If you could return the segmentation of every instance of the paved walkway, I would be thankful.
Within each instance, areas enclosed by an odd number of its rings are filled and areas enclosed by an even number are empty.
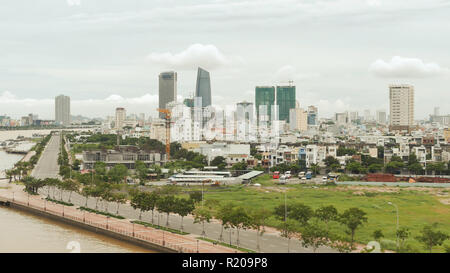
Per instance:
[[[34,169],[33,170],[31,175],[35,177],[40,179],[51,178],[59,178],[59,170],[58,159],[60,147],[60,135],[53,135],[49,141],[46,147],[42,153]]]
[[[46,201],[42,196],[37,196],[29,195],[23,191],[23,186],[12,184],[8,184],[0,182],[1,187],[9,187],[8,189],[0,188],[0,199],[23,205],[58,216],[80,222],[102,229],[108,230],[145,241],[164,246],[179,252],[188,253],[233,253],[238,252],[233,249],[219,245],[215,245],[205,241],[196,239],[196,235],[180,235],[136,224],[131,223],[129,219],[119,219],[79,210],[77,206],[65,206],[51,202]]]
[[[279,232],[272,228],[266,228],[266,232],[260,238],[260,252],[271,253],[288,253],[288,240],[280,236]],[[257,250],[256,242],[257,242],[256,230],[240,230],[240,246],[252,250]],[[184,231],[194,234],[198,238],[202,233],[202,225],[194,222],[194,217],[190,215],[185,217],[183,221]],[[205,224],[206,237],[211,239],[218,240],[220,236],[221,226],[219,221],[215,220]],[[130,219],[139,219],[139,210],[133,209],[129,204],[119,204],[119,215],[123,216]],[[313,253],[312,249],[302,247],[299,240],[295,239],[291,239],[289,245],[289,252],[296,253]],[[223,237],[224,242],[237,245],[237,233],[235,229],[224,230]],[[112,213],[116,213],[117,209],[117,204],[111,202],[99,201],[97,209]],[[181,228],[181,217],[174,214],[170,214],[169,221],[169,227],[177,229]],[[85,206],[86,198],[76,193],[72,193],[70,202],[79,206]],[[167,221],[167,214],[163,213],[158,213],[155,209],[153,222],[165,226]],[[142,213],[142,221],[152,223],[152,211]],[[88,198],[87,207],[95,209],[96,205],[96,198]],[[61,193],[60,191],[51,189],[50,194],[51,197],[59,200]],[[316,252],[328,253],[337,251],[328,247],[324,247],[317,250]],[[69,192],[62,192],[62,199],[67,202],[69,197]],[[46,196],[49,191],[44,187],[39,193]]]

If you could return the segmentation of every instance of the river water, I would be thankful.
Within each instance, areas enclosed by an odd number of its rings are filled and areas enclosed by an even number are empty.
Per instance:
[[[83,253],[117,253],[140,252],[153,252],[146,249],[89,231],[56,221],[36,216],[32,214],[9,208],[0,206],[0,253],[22,253],[26,252],[37,253],[68,253],[74,251],[79,251]],[[2,171],[11,167],[24,156],[23,155],[9,154],[0,150],[0,170]],[[31,135],[36,132],[43,133],[42,131],[30,131],[25,134],[21,131],[0,131],[0,140],[14,138],[10,135],[22,135],[26,137]],[[0,179],[0,186],[5,186],[7,181]]]

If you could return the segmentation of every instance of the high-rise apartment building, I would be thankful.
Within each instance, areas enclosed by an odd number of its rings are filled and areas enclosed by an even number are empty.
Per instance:
[[[116,107],[115,124],[115,128],[119,130],[123,129],[124,125],[124,122],[126,118],[126,112],[125,108],[119,107],[117,109]]]
[[[409,127],[413,126],[414,120],[414,87],[411,85],[390,85],[390,125],[393,127]]]
[[[307,131],[308,129],[308,112],[301,108],[297,107],[293,109],[290,109],[290,120],[289,124],[290,126],[290,130],[297,130],[301,132]]]
[[[377,123],[382,124],[386,124],[387,120],[386,113],[386,111],[378,110],[376,113],[376,119]]]
[[[245,102],[241,102],[237,103],[236,110],[236,116],[237,120],[246,120],[252,122],[253,122],[254,118],[254,116],[253,103],[244,101]]]
[[[71,100],[69,96],[60,95],[55,98],[55,121],[58,125],[69,126],[71,123],[70,101]]]
[[[273,107],[275,103],[275,87],[271,86],[257,86],[255,89],[255,107],[256,109],[258,122],[260,121],[260,117],[262,116],[266,116],[268,117],[266,121],[271,121],[272,119],[271,112]],[[260,113],[261,110],[266,111],[266,113]],[[265,106],[266,107],[261,107],[261,106]]]
[[[318,125],[318,108],[314,106],[308,106],[308,111],[307,109],[308,114],[307,121],[308,125]]]
[[[277,86],[276,91],[276,103],[279,107],[279,120],[283,120],[287,122],[289,122],[289,117],[290,109],[295,109],[296,103],[296,87],[294,86]]]
[[[163,72],[159,74],[159,108],[162,109],[167,109],[167,104],[173,101],[176,101],[177,97],[177,73],[173,71],[168,71],[170,72]],[[160,118],[164,118],[166,116],[162,113],[158,113]]]
[[[211,105],[212,104],[211,93],[211,87],[210,76],[209,72],[199,67],[198,70],[197,76],[196,89],[195,96],[197,97],[201,97],[202,99],[202,107],[206,107]]]

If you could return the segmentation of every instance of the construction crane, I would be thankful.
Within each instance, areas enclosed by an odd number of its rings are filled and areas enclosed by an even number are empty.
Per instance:
[[[171,115],[171,111],[168,109],[162,109],[158,108],[157,111],[164,114],[165,115],[166,125],[166,156],[168,162],[170,159],[170,139]]]

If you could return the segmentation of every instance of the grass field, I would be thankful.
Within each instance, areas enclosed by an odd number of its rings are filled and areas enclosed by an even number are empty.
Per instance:
[[[385,237],[386,246],[389,242],[390,249],[394,248],[396,225],[396,209],[386,202],[391,202],[397,205],[399,209],[400,226],[407,226],[411,232],[411,237],[405,242],[415,251],[425,251],[424,247],[414,238],[419,235],[424,225],[439,222],[439,229],[450,235],[450,205],[442,203],[440,199],[449,199],[448,189],[422,189],[393,187],[365,186],[324,186],[302,185],[289,185],[283,186],[275,185],[270,177],[266,175],[258,178],[255,182],[262,184],[262,187],[236,185],[217,189],[207,187],[205,193],[205,200],[212,199],[224,202],[230,201],[245,208],[253,208],[264,207],[271,210],[276,206],[284,203],[285,191],[288,203],[301,202],[315,209],[327,205],[334,205],[340,213],[351,207],[357,207],[367,212],[368,222],[356,231],[355,239],[359,242],[365,244],[373,240],[373,230],[381,229]],[[347,237],[344,226],[337,223],[332,223],[329,229],[335,233]],[[268,226],[276,226],[277,220],[272,216],[268,222]],[[434,252],[443,252],[445,247],[435,247]],[[450,242],[448,239],[445,244],[450,246]]]

